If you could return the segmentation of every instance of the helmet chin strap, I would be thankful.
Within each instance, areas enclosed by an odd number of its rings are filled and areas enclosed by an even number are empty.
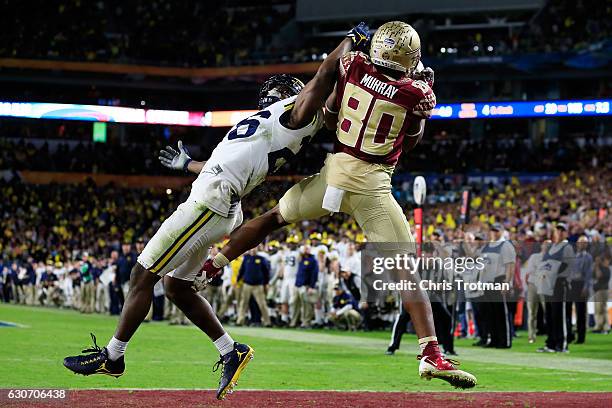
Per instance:
[[[400,64],[384,60],[385,59],[376,58],[372,58],[372,62],[375,64],[380,66],[386,68],[403,73],[407,71],[406,68],[401,65]]]

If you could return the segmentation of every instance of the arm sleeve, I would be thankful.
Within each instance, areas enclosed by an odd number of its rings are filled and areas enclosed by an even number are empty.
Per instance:
[[[350,303],[347,304],[338,310],[336,310],[336,314],[337,316],[341,316],[342,315],[348,311],[353,309],[353,305]]]

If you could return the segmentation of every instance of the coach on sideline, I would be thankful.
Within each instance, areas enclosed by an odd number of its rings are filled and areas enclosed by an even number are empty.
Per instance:
[[[257,254],[257,249],[253,248],[244,256],[237,280],[243,280],[244,284],[241,295],[238,316],[236,324],[241,325],[244,323],[246,312],[249,306],[251,294],[260,310],[263,322],[266,327],[271,326],[271,323],[267,307],[265,293],[265,287],[268,283],[270,279],[270,267],[268,261],[262,256]]]
[[[576,246],[576,261],[574,270],[570,271],[569,282],[570,280],[569,296],[569,300],[566,305],[566,313],[567,327],[570,328],[568,341],[570,342],[575,338],[571,330],[572,324],[572,304],[575,304],[576,312],[576,323],[577,333],[576,344],[581,344],[585,342],[587,312],[586,303],[592,289],[593,265],[593,258],[587,251],[589,243],[588,239],[584,234],[578,238]]]
[[[482,249],[481,254],[485,260],[486,265],[482,279],[483,282],[507,283],[512,285],[515,270],[516,258],[516,252],[512,243],[503,237],[503,227],[500,223],[495,223],[491,226],[490,233],[491,242],[488,242]],[[505,348],[510,348],[512,345],[512,322],[507,303],[507,297],[509,292],[504,290],[493,290],[484,295],[489,299],[484,308],[486,315],[486,325],[490,334],[490,341],[486,347]]]
[[[313,306],[312,297],[316,294],[316,290],[319,271],[318,263],[315,257],[311,253],[311,245],[305,244],[303,250],[302,256],[299,263],[298,268],[295,285],[297,289],[293,305],[293,314],[290,327],[296,327],[298,319],[301,321],[301,328],[310,328],[313,315]]]
[[[545,310],[548,335],[545,346],[536,351],[550,353],[559,352],[568,352],[568,332],[567,321],[565,317],[568,286],[568,278],[573,270],[575,262],[575,252],[567,240],[567,225],[563,223],[558,223],[553,231],[552,244],[544,254],[538,272],[542,277],[539,283],[538,293],[545,295]]]

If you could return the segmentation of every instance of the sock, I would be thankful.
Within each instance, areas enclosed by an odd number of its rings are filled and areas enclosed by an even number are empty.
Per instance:
[[[115,361],[124,355],[128,344],[128,342],[124,342],[119,340],[113,336],[106,347],[108,352],[109,360]]]
[[[428,336],[430,337],[425,337],[418,340],[421,353],[424,356],[428,356],[434,354],[440,353],[436,336]]]
[[[289,315],[284,313],[282,313],[281,316],[281,320],[285,322],[289,322]]]
[[[228,333],[226,333],[220,337],[216,340],[215,339],[214,344],[218,350],[221,356],[223,356],[227,354],[233,350],[234,348],[234,341]]]
[[[216,268],[222,268],[229,264],[231,262],[220,252],[214,257],[213,262],[213,266]]]
[[[315,324],[323,324],[323,319],[324,315],[322,309],[315,309],[314,313],[315,315]]]

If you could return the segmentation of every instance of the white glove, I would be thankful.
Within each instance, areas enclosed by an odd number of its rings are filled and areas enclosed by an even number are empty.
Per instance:
[[[179,152],[170,146],[166,146],[166,148],[161,150],[159,154],[158,158],[162,165],[171,169],[178,170],[182,170],[187,171],[187,166],[192,160],[187,151],[180,140],[178,142],[178,146]]]
[[[201,272],[196,275],[196,276],[194,281],[192,285],[193,290],[197,292],[199,292],[205,289],[208,283],[208,281],[206,278],[206,273]]]

